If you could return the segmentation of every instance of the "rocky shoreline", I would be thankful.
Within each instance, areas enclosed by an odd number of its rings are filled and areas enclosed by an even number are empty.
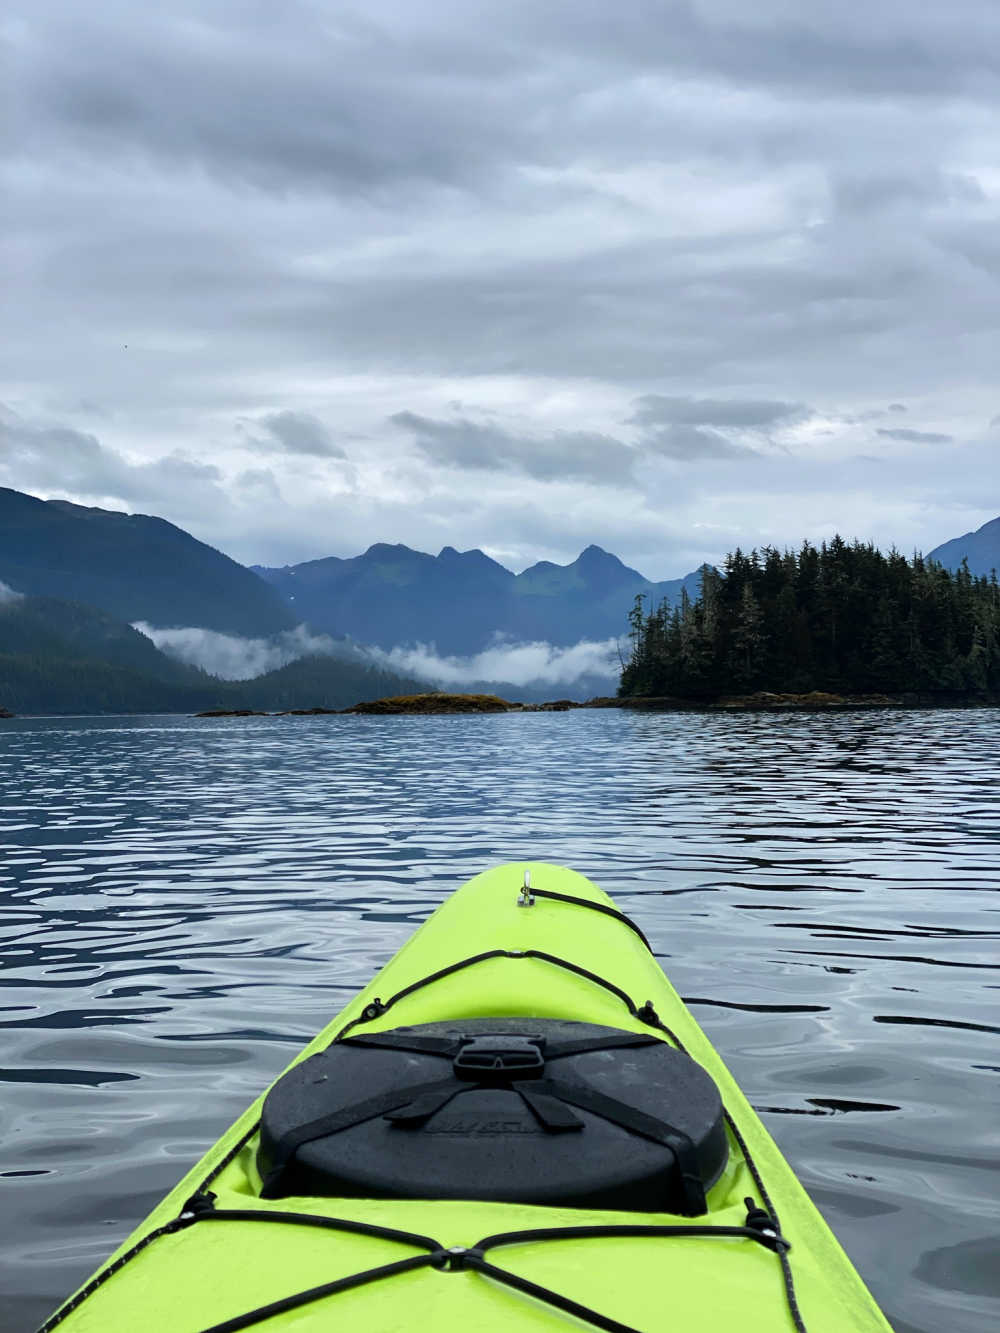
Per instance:
[[[749,694],[725,696],[703,700],[647,696],[620,698],[603,696],[584,701],[560,699],[542,703],[522,703],[487,694],[422,693],[361,702],[342,710],[321,707],[287,710],[271,714],[249,710],[209,710],[195,715],[205,717],[356,715],[428,715],[489,714],[519,712],[562,712],[579,709],[614,708],[640,711],[787,712],[870,710],[895,708],[996,707],[1000,700],[992,698],[940,698],[912,694],[894,695],[878,694],[846,695],[816,691],[800,694],[760,691]]]
[[[375,715],[440,715],[566,712],[581,709],[620,709],[638,711],[729,713],[740,712],[822,712],[890,709],[1000,708],[1000,696],[936,696],[924,694],[876,694],[846,695],[816,691],[801,694],[760,691],[752,693],[698,700],[656,696],[611,697],[601,696],[584,701],[563,698],[541,703],[524,703],[486,694],[425,693],[363,701],[343,710],[321,706],[270,711],[250,709],[210,709],[193,714],[198,718],[244,718],[249,717]],[[0,706],[0,719],[17,717],[12,711]]]

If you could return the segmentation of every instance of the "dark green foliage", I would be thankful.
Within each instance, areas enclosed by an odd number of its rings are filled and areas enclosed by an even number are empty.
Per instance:
[[[310,707],[345,708],[358,702],[426,688],[426,684],[373,666],[359,655],[348,657],[319,656],[301,659],[250,681],[224,681],[170,658],[130,626],[94,608],[54,598],[20,597],[0,601],[0,705],[20,714],[172,712],[196,712],[211,708],[279,710]]]
[[[212,708],[273,711],[317,707],[343,709],[359,702],[426,688],[426,684],[358,663],[329,657],[305,658],[250,681],[224,681],[190,669],[194,684],[182,684],[103,661],[0,653],[0,701],[15,714],[193,713]]]
[[[180,685],[105,661],[0,653],[0,699],[14,714],[85,714],[195,711],[214,706],[233,707],[230,684],[203,675],[204,685]]]
[[[209,706],[228,686],[199,670],[170,659],[131,626],[98,609],[62,599],[43,597],[16,597],[0,601],[0,703],[18,713],[81,713],[178,711]]]
[[[349,660],[318,655],[299,659],[255,679],[234,683],[230,687],[245,702],[229,706],[244,706],[271,711],[301,708],[319,707],[342,709],[357,703],[394,695],[415,693],[427,688],[427,684],[371,666],[360,660]]]
[[[201,670],[181,663],[159,651],[150,639],[122,621],[92,606],[53,597],[16,597],[0,601],[0,654],[26,656],[42,660],[85,660],[123,668],[176,684],[203,685],[209,679]]]
[[[619,694],[706,698],[764,690],[779,692],[918,693],[957,697],[1000,693],[1000,588],[995,577],[974,577],[964,562],[955,573],[916,555],[911,561],[894,550],[886,556],[870,545],[845,542],[838,536],[818,549],[806,542],[797,554],[766,548],[746,555],[738,549],[727,557],[722,570],[704,569],[700,596],[693,602],[684,597],[673,611],[664,603],[645,614],[638,597],[630,615],[632,651],[621,677]]]

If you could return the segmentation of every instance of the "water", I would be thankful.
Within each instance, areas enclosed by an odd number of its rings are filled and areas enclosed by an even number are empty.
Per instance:
[[[649,715],[608,712],[447,718],[47,719],[0,722],[0,1013],[2,1070],[0,1329],[27,1333],[104,1257],[271,1078],[461,880],[504,859],[546,859],[571,865],[598,880],[636,919],[900,1333],[972,1333],[1000,1324],[998,918],[1000,713],[995,711],[797,715]]]

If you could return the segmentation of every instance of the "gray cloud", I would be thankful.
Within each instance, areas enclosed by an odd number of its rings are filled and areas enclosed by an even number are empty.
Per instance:
[[[391,670],[432,680],[445,688],[452,688],[476,682],[513,684],[520,687],[545,686],[570,688],[583,679],[596,677],[604,680],[609,691],[615,686],[619,667],[616,640],[584,641],[570,647],[558,647],[546,642],[514,643],[499,642],[478,654],[468,657],[440,656],[432,646],[420,645],[394,648],[390,651],[369,648],[370,657]]]
[[[271,188],[306,182],[371,191],[391,181],[465,182],[481,178],[499,161],[552,160],[563,146],[551,131],[565,118],[567,135],[592,139],[609,117],[600,98],[607,88],[623,89],[645,114],[632,117],[639,152],[656,143],[657,86],[691,78],[780,95],[872,100],[983,96],[984,82],[997,77],[1000,22],[991,4],[973,0],[951,6],[947,24],[933,12],[907,12],[904,29],[892,0],[859,11],[850,5],[802,20],[795,7],[773,0],[749,14],[734,3],[637,1],[611,16],[602,6],[569,0],[527,10],[494,2],[468,5],[380,3],[332,8],[293,1],[277,12],[250,0],[215,11],[200,3],[178,4],[136,23],[126,0],[108,0],[85,11],[39,0],[13,42],[25,60],[24,113],[37,135],[68,136],[85,149],[155,154]]]
[[[945,444],[952,443],[954,437],[948,434],[932,432],[924,432],[912,429],[898,428],[878,428],[878,435],[900,441],[921,444]]]
[[[248,438],[254,446],[266,452],[277,449],[290,454],[343,459],[347,457],[345,451],[333,441],[329,431],[321,421],[309,413],[285,410],[266,414],[256,420],[247,431]],[[263,432],[262,436],[255,435],[255,431]]]
[[[306,655],[335,655],[344,653],[345,647],[327,636],[312,634],[303,624],[270,639],[259,639],[230,635],[197,627],[160,628],[143,621],[136,621],[132,627],[150,639],[162,652],[186,664],[198,667],[217,677],[232,680],[250,679],[285,665]]]
[[[637,0],[616,9],[583,0],[512,6],[499,0],[292,0],[284,6],[183,0],[149,13],[121,0],[14,0],[4,35],[12,132],[4,141],[5,398],[18,414],[0,453],[0,481],[37,492],[158,512],[244,559],[286,560],[361,549],[375,539],[486,547],[509,559],[568,558],[593,539],[656,575],[678,574],[734,544],[793,541],[824,522],[908,549],[976,528],[1000,509],[994,453],[981,424],[992,416],[1000,304],[1000,195],[992,151],[1000,130],[1000,9],[989,0],[954,0],[947,10],[875,0],[804,9],[792,0]],[[951,439],[891,436],[904,484],[875,497],[863,454],[876,414],[907,410]]]
[[[217,466],[190,458],[178,450],[149,462],[132,462],[117,451],[102,444],[95,435],[59,425],[45,425],[26,421],[13,411],[0,407],[0,477],[6,485],[73,493],[92,498],[108,497],[150,505],[159,500],[173,501],[191,487],[214,487],[223,476]]]
[[[23,595],[12,587],[1,580],[0,581],[0,608],[14,605],[23,600]]]
[[[877,171],[862,167],[842,170],[831,181],[831,197],[835,208],[844,214],[868,217],[903,211],[910,213],[950,205],[977,205],[986,201],[986,196],[980,183],[973,177],[933,169],[914,172],[881,169]]]
[[[395,647],[390,652],[373,647],[361,648],[311,632],[303,625],[266,640],[224,634],[196,627],[158,628],[140,620],[132,625],[166,654],[225,680],[252,679],[307,655],[331,655],[369,662],[449,688],[476,683],[501,683],[523,687],[571,687],[586,679],[595,689],[600,681],[609,692],[614,687],[618,660],[616,641],[583,642],[567,648],[540,641],[517,643],[501,641],[470,657],[442,656],[432,646],[419,644]],[[5,586],[0,582],[0,609],[5,603]]]
[[[533,433],[519,434],[497,425],[477,423],[464,418],[447,421],[435,420],[407,411],[394,414],[391,422],[410,433],[423,456],[437,464],[475,470],[515,470],[540,480],[581,480],[604,485],[635,485],[635,468],[641,461],[658,458],[688,461],[757,457],[757,450],[698,423],[712,422],[721,426],[753,428],[806,415],[798,405],[757,401],[725,400],[699,400],[646,395],[639,398],[628,421],[643,428],[634,446],[607,434],[583,431],[565,431],[544,435]]]
[[[645,445],[650,452],[679,460],[752,457],[758,452],[749,447],[733,443],[715,431],[695,426],[676,424],[651,432],[646,436]]]
[[[427,459],[435,463],[477,470],[514,469],[540,480],[566,478],[615,484],[630,478],[636,450],[610,436],[584,431],[563,431],[544,436],[521,436],[500,427],[475,423],[466,419],[451,421],[432,420],[411,412],[393,414],[392,423],[413,434],[414,442]]]
[[[758,429],[770,427],[809,415],[802,404],[764,400],[730,399],[700,399],[650,394],[641,396],[636,401],[636,409],[631,420],[639,425],[681,425],[727,427]]]

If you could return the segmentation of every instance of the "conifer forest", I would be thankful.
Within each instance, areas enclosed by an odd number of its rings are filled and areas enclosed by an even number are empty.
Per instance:
[[[763,690],[783,692],[915,693],[945,699],[989,698],[1000,692],[1000,591],[995,570],[989,578],[972,576],[964,563],[955,573],[916,554],[911,560],[894,550],[886,555],[871,545],[837,537],[817,547],[806,541],[797,552],[772,549],[728,554],[721,570],[704,566],[700,596],[693,600],[685,594],[673,608],[664,603],[647,611],[637,597],[630,616],[631,652],[622,669],[620,696],[671,696],[694,699]]]

